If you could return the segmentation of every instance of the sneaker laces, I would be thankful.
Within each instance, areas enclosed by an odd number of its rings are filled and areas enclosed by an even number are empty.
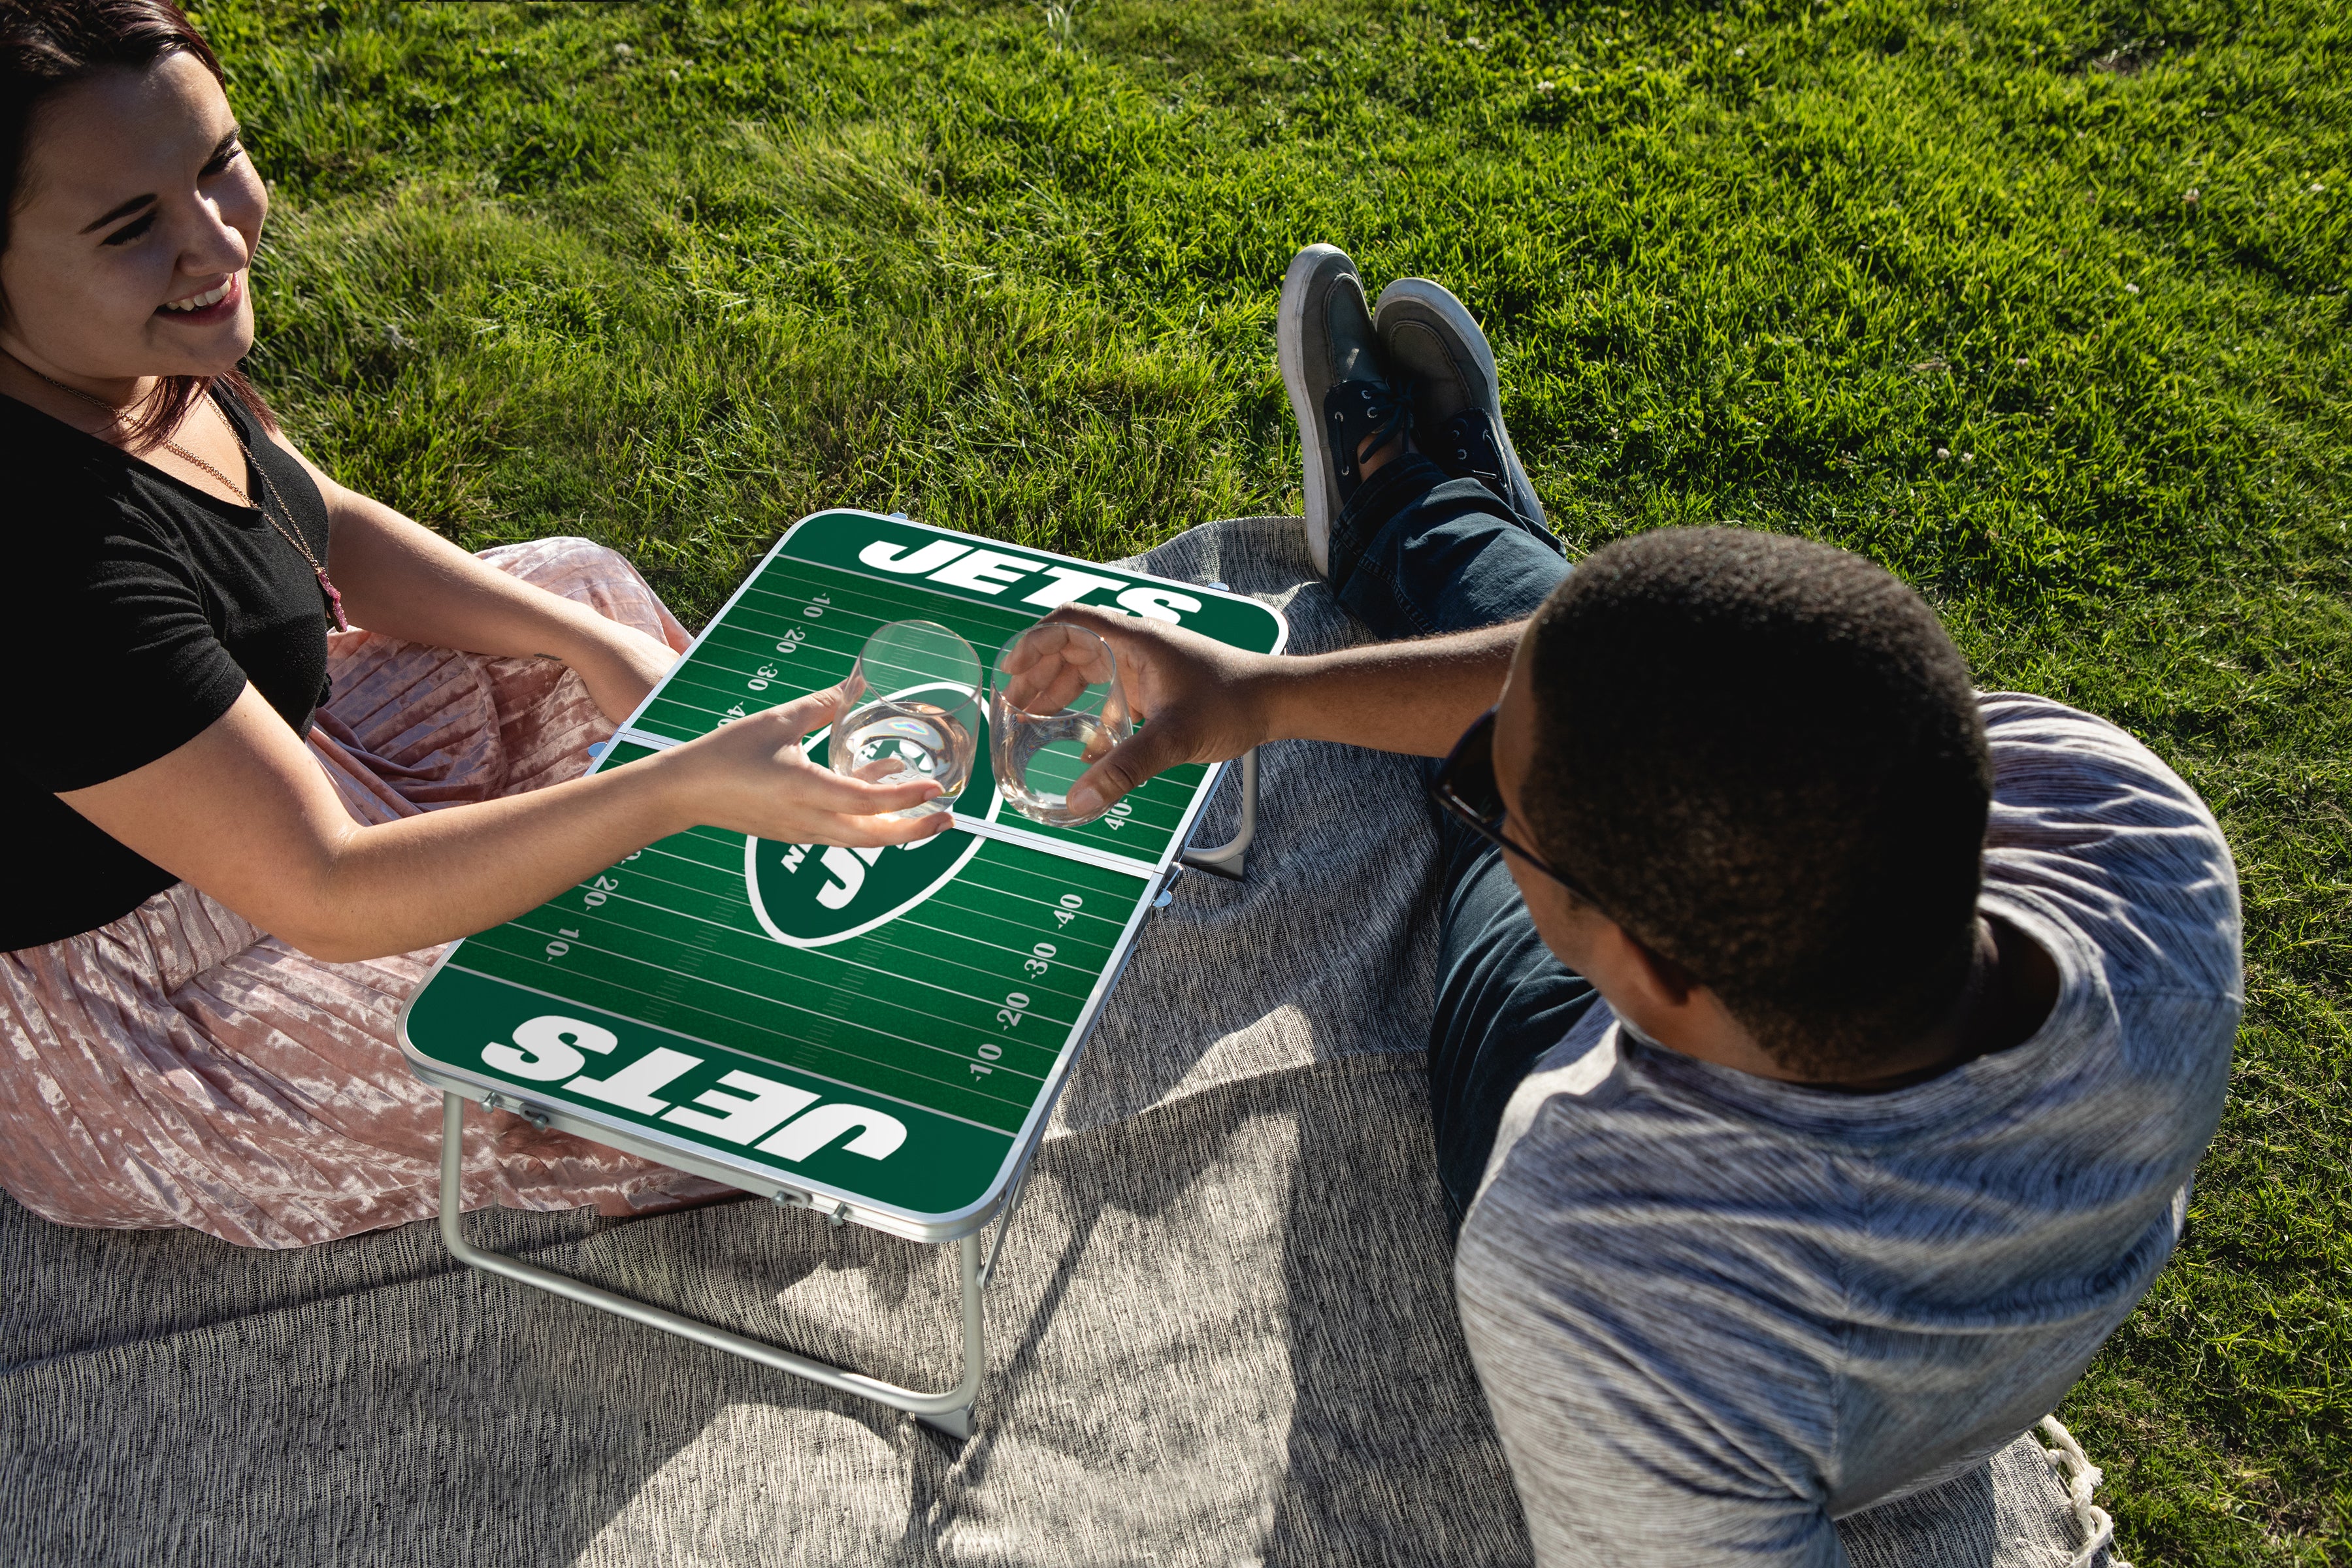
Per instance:
[[[1452,448],[1453,460],[1464,474],[1507,484],[1507,474],[1490,419],[1483,410],[1466,410],[1452,418],[1439,434],[1439,445]]]
[[[1336,384],[1326,396],[1327,421],[1330,424],[1338,477],[1351,483],[1358,479],[1359,453],[1381,450],[1400,435],[1412,433],[1413,381],[1409,380],[1402,391],[1384,381],[1351,381]]]
[[[1392,386],[1391,393],[1397,402],[1397,406],[1383,432],[1383,443],[1401,430],[1410,438],[1416,431],[1414,414],[1414,399],[1420,377],[1416,374],[1410,374],[1401,388]]]

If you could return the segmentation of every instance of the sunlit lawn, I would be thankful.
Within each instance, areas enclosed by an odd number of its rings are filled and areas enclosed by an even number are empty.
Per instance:
[[[2347,1001],[2352,972],[2352,615],[2347,601],[2347,126],[2352,124],[2352,28],[2336,5],[2296,3],[1453,6],[1320,4],[715,5],[262,5],[204,7],[276,205],[261,285],[259,379],[321,462],[468,544],[584,531],[625,549],[691,622],[800,514],[848,502],[1097,557],[1129,552],[1212,517],[1297,509],[1296,438],[1274,363],[1272,324],[1282,265],[1302,242],[1340,242],[1377,285],[1404,272],[1440,278],[1482,313],[1501,353],[1514,437],[1573,547],[1670,521],[1720,521],[1807,532],[1871,553],[1934,597],[1988,685],[2043,691],[2116,718],[2177,765],[2219,812],[2239,856],[2249,922],[2249,1012],[2224,1131],[2202,1171],[2188,1244],[2061,1413],[2105,1466],[2127,1556],[2147,1563],[2343,1563],[2352,1552]]]

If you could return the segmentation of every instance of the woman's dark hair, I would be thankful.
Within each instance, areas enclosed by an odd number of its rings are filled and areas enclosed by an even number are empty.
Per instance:
[[[5,251],[23,179],[35,114],[45,99],[111,67],[143,70],[169,53],[185,51],[225,84],[225,72],[214,52],[179,7],[169,0],[0,0],[0,252]],[[277,419],[240,370],[233,369],[222,376],[164,376],[130,425],[130,442],[142,450],[161,441],[215,382],[222,382],[273,431]],[[4,292],[0,292],[0,320],[11,312]]]

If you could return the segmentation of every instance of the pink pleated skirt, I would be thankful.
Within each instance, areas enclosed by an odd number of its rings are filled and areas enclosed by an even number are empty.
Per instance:
[[[425,1218],[437,1212],[442,1100],[402,1060],[395,1020],[441,949],[354,963],[323,963],[268,935],[195,889],[181,883],[102,929],[0,956],[0,1190],[58,1224],[120,1228],[194,1227],[242,1246],[291,1247]],[[554,659],[485,658],[404,643],[359,630],[330,636],[331,703],[319,713],[309,744],[355,819],[366,825],[539,788],[580,774],[590,745],[613,732],[577,677]],[[468,1113],[463,1181],[467,1207],[595,1208],[612,1215],[650,1211],[721,1194],[715,1184],[501,1114]],[[625,559],[583,539],[555,538],[484,552],[484,561],[684,649],[687,634]]]

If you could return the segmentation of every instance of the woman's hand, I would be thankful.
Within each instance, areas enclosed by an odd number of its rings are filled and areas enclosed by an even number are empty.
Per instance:
[[[625,722],[681,656],[660,640],[626,626],[599,617],[591,636],[584,638],[581,647],[568,651],[565,661],[582,679],[600,710],[615,725]]]
[[[885,784],[848,779],[810,761],[800,743],[811,731],[834,722],[845,707],[839,687],[744,717],[637,766],[658,765],[670,773],[668,787],[684,819],[776,842],[866,847],[912,843],[949,828],[953,813],[942,810],[913,819],[886,820],[881,814],[907,810],[939,795],[939,784],[929,780]]]

